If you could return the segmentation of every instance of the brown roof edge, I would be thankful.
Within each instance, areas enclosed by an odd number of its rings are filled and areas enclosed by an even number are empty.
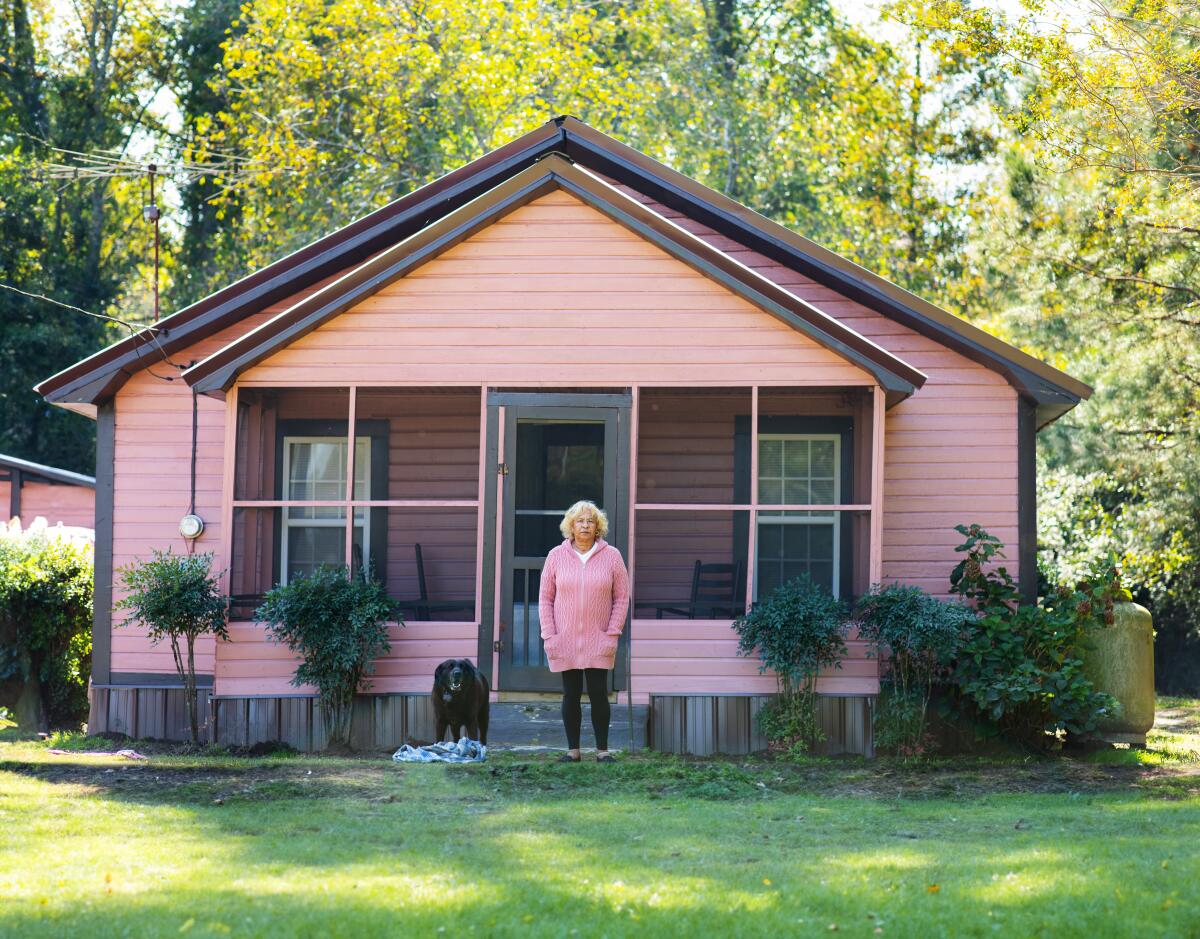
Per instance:
[[[989,365],[1010,365],[1009,380],[1040,403],[1062,396],[1062,404],[1088,398],[1093,390],[1084,383],[812,241],[574,118],[562,118],[569,156],[592,166],[596,156],[610,158],[604,169],[610,175],[692,217],[708,214],[709,218],[698,218],[740,242],[754,241],[749,246],[844,293],[860,292],[865,306],[887,308],[880,311],[912,320],[914,326],[932,327],[943,342],[949,334],[958,338],[966,351],[990,360]],[[660,192],[648,192],[629,178],[631,173],[642,181],[659,182]],[[1029,381],[1027,376],[1035,376],[1042,381]]]
[[[163,319],[160,323],[101,350],[37,384],[34,389],[52,403],[64,405],[92,405],[114,393],[130,374],[159,359],[159,351],[172,352],[263,308],[297,290],[296,278],[305,277],[311,283],[363,258],[346,259],[348,254],[368,255],[380,249],[380,238],[395,242],[393,228],[421,228],[445,210],[438,207],[456,200],[489,170],[533,160],[563,139],[558,122],[553,120],[443,176],[264,267]]]
[[[239,373],[457,244],[497,218],[555,188],[561,188],[720,283],[873,375],[891,394],[893,403],[924,384],[924,374],[858,333],[645,206],[598,177],[557,154],[551,154],[370,261],[229,344],[183,374],[186,381],[198,391],[217,395],[230,387]]]
[[[1038,404],[1039,424],[1049,423],[1092,393],[1087,385],[778,224],[569,116],[558,118],[239,281],[161,322],[158,343],[165,352],[174,352],[314,282],[357,263],[407,237],[552,150],[564,151],[572,158],[721,231],[728,236],[1001,373],[1025,397]],[[39,384],[36,389],[52,403],[93,416],[95,405],[111,397],[131,374],[145,365],[150,334],[144,332],[105,349]]]

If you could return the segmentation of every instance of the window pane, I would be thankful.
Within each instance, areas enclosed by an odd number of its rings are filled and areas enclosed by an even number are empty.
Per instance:
[[[834,548],[834,525],[809,525],[810,537],[810,555],[813,560],[828,560],[832,561]]]
[[[290,524],[288,528],[286,569],[288,582],[301,575],[309,575],[322,565],[344,566],[345,560],[345,527],[318,526]],[[361,536],[357,540],[361,549]]]
[[[785,456],[783,474],[791,478],[806,478],[809,474],[809,441],[791,439],[779,442],[784,446]]]
[[[835,477],[835,442],[831,440],[813,440],[811,444],[811,474],[815,477]]]
[[[782,501],[789,504],[808,504],[810,500],[810,494],[808,481],[802,480],[796,480],[788,479],[784,485],[784,497]]]
[[[811,482],[810,497],[813,504],[836,504],[835,484],[833,479],[826,480],[816,479]]]
[[[773,477],[778,478],[784,476],[783,450],[784,442],[776,439],[760,440],[759,471],[760,477]]]
[[[758,498],[760,504],[784,504],[782,480],[775,480],[760,480]]]

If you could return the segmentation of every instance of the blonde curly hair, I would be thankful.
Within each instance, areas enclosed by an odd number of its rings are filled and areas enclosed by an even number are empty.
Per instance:
[[[605,513],[591,501],[581,500],[572,505],[566,512],[560,524],[560,531],[565,539],[573,541],[573,524],[577,517],[586,511],[590,511],[597,521],[597,538],[604,537],[609,531],[608,519]]]

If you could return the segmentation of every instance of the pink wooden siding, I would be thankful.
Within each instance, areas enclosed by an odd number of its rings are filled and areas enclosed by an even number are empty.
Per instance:
[[[391,652],[377,663],[371,690],[376,693],[426,692],[431,689],[433,671],[439,663],[447,658],[469,657],[474,661],[477,644],[477,626],[473,623],[424,623],[402,627],[394,626],[389,633]],[[231,642],[221,644],[216,663],[216,694],[229,696],[248,695],[275,695],[311,693],[312,689],[295,687],[289,684],[297,663],[295,657],[284,648],[268,640],[262,627],[251,623],[235,623],[230,626]]]
[[[831,388],[870,385],[868,375],[564,193],[555,193],[526,206],[248,371],[242,387],[358,383],[472,387],[460,396],[418,395],[359,409],[359,418],[389,420],[389,498],[473,499],[478,469],[478,387],[729,386],[809,386],[808,399],[772,403],[764,389],[761,413],[856,414],[856,466],[866,466],[865,411]],[[977,520],[1007,542],[1011,559],[1017,557],[1016,392],[995,373],[658,205],[657,209],[928,374],[927,386],[887,414],[883,575],[944,593],[958,540],[953,524]],[[191,398],[180,382],[163,383],[142,372],[118,393],[114,541],[116,567],[169,544],[182,551],[176,527],[187,506]],[[726,399],[690,423],[695,437],[685,440],[679,421],[688,396],[647,391],[640,432],[638,501],[726,501],[732,494],[733,417],[747,412],[748,394]],[[758,674],[756,662],[736,656],[736,638],[727,623],[638,617],[634,624],[634,696],[656,693],[760,693],[774,691],[774,678]],[[416,596],[413,542],[424,548],[431,596],[474,592],[475,510],[389,509],[388,577],[397,595]],[[216,671],[218,695],[287,694],[294,661],[254,624],[234,623],[231,643],[202,648],[201,671]],[[475,657],[478,631],[471,622],[424,623],[393,630],[393,650],[379,665],[374,691],[426,691],[434,665],[446,657]],[[225,404],[202,397],[196,509],[209,524],[197,550],[215,550],[222,570],[222,487]],[[638,520],[636,583],[648,576],[685,594],[700,540],[678,550],[678,532]],[[116,628],[113,641],[114,672],[173,671],[168,649],[151,649],[138,629]],[[824,693],[873,693],[877,688],[876,663],[856,639],[842,668],[820,679]],[[706,543],[730,553],[731,514],[674,513],[705,529]],[[262,315],[173,357],[177,361],[197,360],[263,320]]]
[[[574,385],[633,384],[720,385],[754,380],[764,384],[870,384],[870,376],[567,194],[559,191],[525,206],[242,374],[242,383],[279,384],[345,380],[351,374],[361,383],[400,381],[413,384]]]
[[[178,522],[188,510],[189,500],[192,395],[182,380],[164,380],[177,372],[164,362],[133,375],[116,396],[113,532],[114,604],[123,596],[119,569],[139,558],[148,558],[155,548],[186,552],[188,546],[178,533]],[[226,402],[202,396],[198,398],[198,443],[196,467],[196,512],[205,520],[206,528],[194,550],[214,553],[214,570],[223,571],[229,566],[224,554],[222,487]],[[118,610],[113,613],[111,670],[116,673],[175,673],[169,646],[151,645],[142,626],[122,624],[127,616]],[[185,364],[210,354],[311,291],[306,291],[170,357],[174,363]],[[197,644],[197,672],[208,674],[214,670],[214,641],[203,637]]]
[[[95,490],[88,487],[26,479],[20,492],[21,508],[20,514],[22,526],[27,527],[38,517],[45,518],[49,526],[61,525],[72,527],[94,528]],[[11,485],[8,481],[0,482],[0,512],[4,513],[1,517],[7,521],[10,502]]]
[[[883,580],[912,583],[941,596],[949,590],[948,573],[961,557],[953,550],[961,541],[954,524],[977,522],[1004,541],[1012,570],[1018,557],[1016,392],[1000,374],[743,246],[623,185],[620,189],[824,311],[928,375],[925,387],[887,413],[883,537]]]
[[[95,490],[90,487],[32,481],[27,481],[21,489],[21,507],[22,523],[27,525],[37,517],[45,517],[48,524],[94,528]]]

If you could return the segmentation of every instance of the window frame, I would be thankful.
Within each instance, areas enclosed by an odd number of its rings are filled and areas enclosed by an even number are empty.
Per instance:
[[[757,517],[752,602],[757,602],[760,582],[760,570],[762,563],[762,543],[761,534],[764,524],[782,527],[795,525],[826,526],[832,529],[832,592],[834,597],[841,597],[841,534],[842,526],[839,512],[833,511],[816,515],[799,516],[786,514],[791,510],[760,510],[755,513]],[[827,432],[760,432],[756,437],[759,448],[758,461],[758,484],[761,504],[761,488],[763,479],[761,447],[764,441],[776,440],[787,441],[830,441],[834,444],[833,485],[833,497],[830,503],[836,505],[842,503],[842,434]],[[786,474],[779,478],[785,483],[788,478]],[[786,504],[786,500],[778,504]]]
[[[356,506],[346,507],[344,498],[341,506],[327,506],[341,508],[341,518],[323,518],[291,519],[291,511],[297,508],[319,509],[325,506],[295,505],[307,501],[290,498],[291,445],[296,444],[336,444],[348,449],[348,434],[288,434],[285,429],[280,431],[281,460],[280,487],[283,506],[280,514],[279,585],[287,585],[289,578],[289,536],[291,528],[335,528],[345,533],[347,525],[353,528],[362,528],[362,565],[368,568],[371,562],[371,510]],[[358,449],[364,445],[367,471],[363,476],[366,497],[354,501],[370,502],[372,498],[373,436],[359,433],[355,438],[354,459],[348,453],[345,465],[347,478],[352,471],[357,475],[359,454]],[[356,517],[360,509],[363,515],[361,525]],[[341,564],[347,563],[343,553]]]

